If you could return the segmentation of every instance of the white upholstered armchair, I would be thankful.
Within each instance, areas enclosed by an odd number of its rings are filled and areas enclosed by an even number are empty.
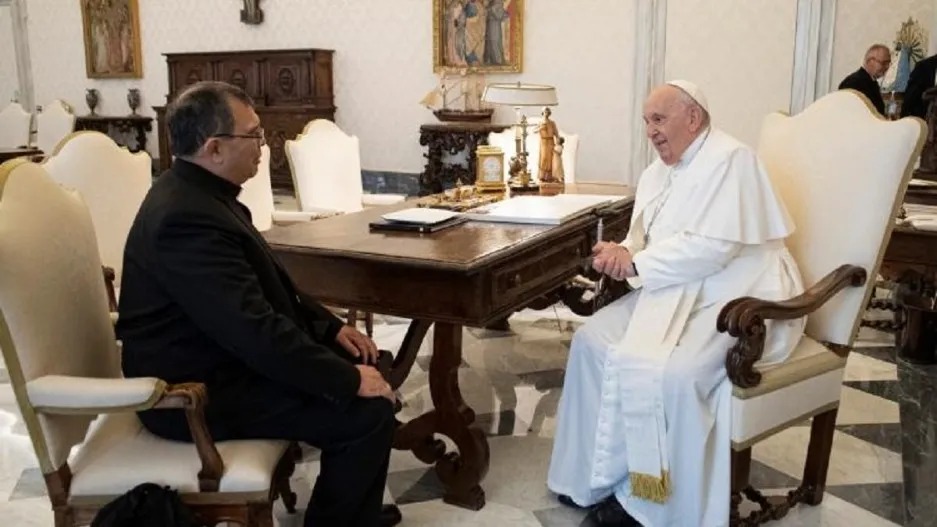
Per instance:
[[[297,199],[301,212],[330,212],[347,213],[360,211],[366,206],[388,205],[404,201],[407,196],[396,194],[364,194],[362,181],[359,142],[356,136],[345,134],[333,121],[318,119],[307,124],[303,131],[296,139],[285,141],[285,149],[292,175]]]
[[[18,159],[0,165],[0,345],[16,399],[43,474],[54,513],[56,527],[87,525],[102,506],[140,483],[151,482],[176,488],[202,524],[230,521],[249,526],[272,527],[272,502],[281,495],[290,511],[295,510],[295,497],[289,489],[288,479],[293,467],[294,447],[285,441],[247,441],[213,442],[204,421],[205,386],[198,384],[170,386],[156,378],[122,379],[118,346],[109,313],[91,215],[79,195],[55,183],[41,165]],[[152,408],[184,410],[195,444],[167,441],[148,433],[134,412]]]
[[[146,152],[131,153],[100,132],[82,131],[70,134],[58,144],[55,150],[48,153],[42,165],[53,180],[66,187],[78,191],[90,211],[96,235],[101,262],[115,272],[115,285],[118,289],[121,280],[124,248],[131,225],[144,198],[152,183],[152,160]]]
[[[29,145],[31,132],[32,114],[28,113],[18,102],[12,102],[3,109],[0,113],[0,148],[15,148]]]
[[[67,104],[57,99],[43,106],[41,111],[36,114],[36,146],[47,156],[51,154],[59,143],[73,131],[76,118]]]
[[[786,242],[800,268],[805,284],[813,284],[803,295],[779,303],[744,297],[728,303],[719,316],[718,329],[739,338],[729,353],[725,364],[734,387],[731,409],[733,462],[732,489],[732,525],[755,525],[783,515],[798,502],[816,505],[823,499],[846,360],[859,328],[860,320],[874,287],[874,277],[883,257],[915,160],[919,156],[926,133],[923,121],[914,118],[891,122],[881,119],[863,98],[848,90],[830,93],[794,117],[778,114],[769,115],[764,122],[758,151],[774,184],[792,216],[797,230]],[[779,503],[769,504],[748,482],[752,445],[806,419],[813,419],[802,484]],[[765,338],[765,320],[793,319],[807,316],[806,333],[788,361],[766,369],[757,366]],[[738,517],[738,506],[743,495],[761,505],[746,521]]]

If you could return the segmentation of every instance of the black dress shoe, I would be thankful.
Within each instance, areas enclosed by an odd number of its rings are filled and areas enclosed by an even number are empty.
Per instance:
[[[585,507],[581,506],[574,501],[570,496],[562,494],[557,494],[557,500],[562,504],[572,508],[581,509],[587,509],[590,507]]]
[[[397,505],[391,504],[382,505],[382,507],[379,516],[379,523],[380,527],[391,527],[399,524],[402,520],[402,514]]]
[[[587,514],[586,519],[583,525],[590,527],[642,527],[640,523],[625,511],[613,494],[603,502],[597,505]]]

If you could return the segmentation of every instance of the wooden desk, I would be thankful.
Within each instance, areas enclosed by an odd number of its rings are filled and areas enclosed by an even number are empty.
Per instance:
[[[19,148],[0,148],[0,163],[1,163],[14,158],[27,156],[31,157],[39,155],[43,153],[40,149],[33,147],[21,147]]]
[[[904,274],[911,271],[933,282],[937,276],[937,232],[918,230],[910,226],[898,225],[892,232],[881,267],[881,274],[887,278],[897,280]]]
[[[558,226],[500,224],[471,222],[433,234],[369,232],[368,223],[391,210],[411,207],[413,202],[269,230],[265,235],[303,294],[331,304],[411,318],[412,322],[394,363],[390,384],[396,389],[404,382],[414,362],[422,340],[431,324],[435,324],[429,382],[434,409],[404,424],[397,432],[394,448],[411,451],[425,463],[433,463],[445,489],[444,501],[475,510],[484,506],[485,496],[480,484],[489,467],[489,446],[483,431],[474,425],[475,413],[461,397],[457,371],[462,360],[462,326],[482,327],[506,316],[559,289],[581,271],[582,260],[591,253],[598,217],[590,213]],[[602,210],[606,239],[623,239],[629,225],[634,195],[628,187],[607,185],[577,185],[568,192],[617,195],[621,198]],[[433,433],[448,436],[459,450],[448,454],[444,442],[433,437]]]

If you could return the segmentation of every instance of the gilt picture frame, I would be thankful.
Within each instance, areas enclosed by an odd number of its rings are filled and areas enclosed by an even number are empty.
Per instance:
[[[461,70],[483,73],[498,72],[521,72],[523,64],[523,32],[524,0],[433,0],[433,58],[434,72]]]
[[[83,29],[87,78],[142,78],[142,60],[138,0],[80,0]]]

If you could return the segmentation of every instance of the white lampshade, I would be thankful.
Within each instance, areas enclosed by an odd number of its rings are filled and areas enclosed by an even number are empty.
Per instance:
[[[555,87],[546,85],[526,84],[516,83],[498,83],[490,84],[486,87],[481,100],[488,103],[519,107],[520,106],[554,106],[558,104]]]

